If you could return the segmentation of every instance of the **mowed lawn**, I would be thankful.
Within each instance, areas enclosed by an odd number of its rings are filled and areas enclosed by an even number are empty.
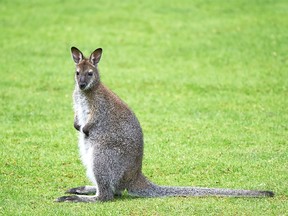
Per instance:
[[[0,65],[0,215],[176,215],[288,215],[288,201],[288,0],[247,0],[227,1],[221,0],[205,1],[197,0],[151,1],[114,1],[110,0],[88,1],[62,0],[40,1],[0,0],[1,41]],[[55,198],[63,195],[68,188],[90,184],[80,161],[77,144],[77,134],[73,127],[72,93],[74,86],[74,65],[70,53],[70,46],[76,46],[88,56],[95,48],[102,47],[104,51],[99,66],[103,82],[129,104],[139,118],[144,131],[145,147],[143,171],[154,183],[165,185],[193,186],[271,190],[277,195],[273,198],[195,198],[191,197],[153,198],[134,198],[125,193],[122,197],[106,203],[54,203]]]

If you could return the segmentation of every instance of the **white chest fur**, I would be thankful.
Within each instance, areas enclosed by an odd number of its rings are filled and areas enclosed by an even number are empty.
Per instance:
[[[77,95],[75,98],[75,104],[74,106],[75,112],[78,118],[79,124],[79,125],[83,126],[87,123],[89,112],[89,107],[87,99],[82,95]]]

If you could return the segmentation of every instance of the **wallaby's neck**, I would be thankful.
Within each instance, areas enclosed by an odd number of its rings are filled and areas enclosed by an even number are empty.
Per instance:
[[[92,109],[98,109],[101,107],[105,107],[105,109],[108,109],[108,107],[115,106],[116,101],[118,101],[118,99],[121,105],[121,103],[119,99],[117,96],[104,85],[100,82],[99,84],[95,85],[90,89],[86,91],[82,91],[79,89],[78,89],[80,97],[85,100],[87,104],[90,108],[95,107]]]

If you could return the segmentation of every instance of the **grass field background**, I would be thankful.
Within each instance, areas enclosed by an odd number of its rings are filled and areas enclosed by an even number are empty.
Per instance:
[[[155,1],[114,1],[110,0],[88,1],[62,0],[40,1],[1,0],[0,5],[1,38],[0,77],[0,215],[287,215],[288,209],[288,58],[288,2],[284,0],[250,0],[226,1],[222,0],[204,1],[199,0]],[[126,195],[111,202],[89,204],[53,203],[54,199],[61,196],[67,188],[89,184],[78,155],[77,135],[73,127],[72,97],[74,66],[70,53],[70,46],[76,46],[88,56],[95,48],[102,47],[104,52],[99,66],[103,82],[127,102],[137,115],[143,128],[145,139],[144,173],[155,183],[163,185],[197,186],[273,190],[277,195],[273,198],[254,199],[216,198],[176,198],[138,199]]]

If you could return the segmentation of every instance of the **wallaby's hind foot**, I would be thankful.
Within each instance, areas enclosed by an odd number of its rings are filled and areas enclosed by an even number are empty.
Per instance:
[[[82,195],[64,196],[60,197],[55,200],[57,202],[102,202],[109,201],[114,199],[114,195],[112,191],[104,191],[103,193],[97,194],[93,196]]]
[[[93,194],[95,195],[97,191],[97,190],[96,186],[79,186],[81,187],[72,188],[66,191],[65,193],[68,194],[85,195],[89,195]],[[114,194],[114,196],[120,196],[118,197],[122,196],[122,192],[120,191],[115,191]]]
[[[93,194],[95,195],[97,190],[96,187],[97,186],[82,186],[80,187],[72,188],[66,191],[65,193],[67,194],[71,194],[86,195]]]
[[[75,195],[73,196],[64,196],[60,197],[55,200],[57,202],[96,202],[98,200],[96,196],[79,196]]]

